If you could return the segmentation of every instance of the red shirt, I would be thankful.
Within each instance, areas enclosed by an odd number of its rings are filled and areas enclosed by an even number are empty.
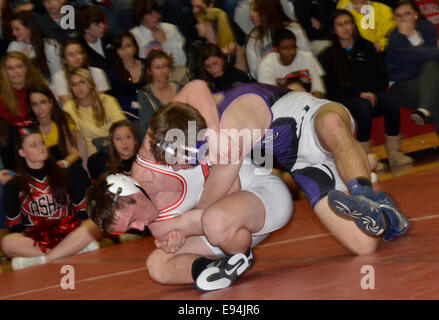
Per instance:
[[[18,114],[14,114],[10,112],[4,103],[3,99],[0,97],[0,117],[2,117],[8,122],[14,125],[18,123],[27,119],[28,113],[28,108],[26,100],[26,92],[27,88],[26,87],[19,90],[13,89],[15,93],[18,110]]]
[[[423,15],[435,25],[437,30],[438,38],[439,36],[439,7],[438,3],[434,0],[415,0],[415,2],[421,13]]]

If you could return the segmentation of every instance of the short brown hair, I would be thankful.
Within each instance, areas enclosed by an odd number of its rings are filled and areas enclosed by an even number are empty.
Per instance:
[[[160,12],[157,4],[155,0],[134,0],[132,4],[133,15],[135,22],[136,23],[140,25],[143,20],[143,19],[146,14],[150,14],[153,12]]]
[[[111,227],[116,221],[116,212],[121,211],[128,205],[136,204],[136,200],[131,196],[119,196],[116,202],[113,200],[114,194],[108,190],[109,186],[106,179],[107,175],[104,175],[90,186],[86,194],[86,206],[89,217],[95,224],[106,232],[111,231]]]
[[[105,21],[105,15],[102,10],[98,7],[90,5],[86,5],[88,6],[85,6],[79,10],[76,16],[77,26],[77,30],[82,34],[84,34],[84,31],[90,27],[92,23],[100,23]]]
[[[171,102],[166,105],[158,109],[151,119],[148,134],[151,139],[150,149],[156,161],[160,163],[167,163],[165,151],[156,144],[165,141],[166,133],[171,129],[178,129],[182,130],[186,138],[186,145],[188,142],[189,121],[195,121],[196,135],[200,131],[207,128],[206,122],[198,110],[186,104],[178,102]]]

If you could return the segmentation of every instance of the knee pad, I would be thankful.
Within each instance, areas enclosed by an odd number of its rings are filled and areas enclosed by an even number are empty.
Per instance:
[[[336,189],[335,188],[335,177],[330,168],[324,165],[322,165],[329,174],[323,170],[319,168],[315,167],[307,167],[293,171],[292,176],[301,189],[305,194],[311,205],[313,207],[332,190]]]

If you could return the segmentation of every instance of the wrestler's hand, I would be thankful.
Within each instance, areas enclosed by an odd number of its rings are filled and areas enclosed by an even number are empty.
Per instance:
[[[168,234],[168,240],[162,241],[156,239],[155,244],[157,248],[161,249],[167,253],[172,254],[176,253],[184,244],[186,239],[182,232],[176,230],[172,231]]]

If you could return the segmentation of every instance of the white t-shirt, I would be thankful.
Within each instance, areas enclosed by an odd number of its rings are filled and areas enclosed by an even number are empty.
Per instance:
[[[51,85],[52,89],[56,96],[56,97],[70,95],[70,92],[68,88],[68,82],[65,71],[62,69],[55,74],[52,78]],[[103,69],[93,67],[89,67],[92,77],[96,85],[97,91],[101,93],[105,92],[111,89],[109,82],[105,73]]]
[[[87,42],[87,43],[92,49],[103,57],[105,58],[105,54],[102,48],[102,43],[101,39],[98,38],[96,42],[95,43],[91,43]]]
[[[265,36],[263,40],[262,49],[259,42],[256,38],[255,31],[250,34],[248,42],[246,46],[246,53],[249,69],[251,75],[256,78],[256,70],[263,57],[267,54],[274,51],[272,44],[272,40],[270,36]],[[298,23],[292,22],[285,28],[293,32],[296,37],[296,42],[297,48],[303,51],[312,52],[310,43],[302,27]]]
[[[174,67],[184,66],[186,63],[186,57],[184,52],[184,48],[185,38],[181,34],[178,29],[175,25],[169,23],[161,22],[159,25],[161,29],[165,32],[166,36],[166,41],[161,44],[153,38],[151,30],[142,25],[132,28],[130,31],[135,38],[139,46],[139,58],[145,58],[152,49],[157,49],[165,51],[168,54],[172,55],[174,60]]]
[[[47,62],[51,77],[57,72],[62,69],[61,59],[59,54],[60,52],[60,46],[54,39],[44,40],[44,50],[46,57]],[[7,50],[8,52],[13,51],[18,51],[23,53],[31,59],[35,57],[35,51],[32,45],[21,41],[12,41],[9,45]],[[25,51],[29,52],[30,54],[25,53]]]
[[[270,53],[263,58],[257,69],[257,78],[258,82],[274,85],[277,85],[276,80],[294,71],[306,69],[308,70],[312,79],[312,91],[320,91],[325,93],[325,88],[321,76],[324,76],[324,71],[319,62],[313,53],[297,50],[296,57],[290,65],[285,66],[280,63],[279,53],[275,52]]]

